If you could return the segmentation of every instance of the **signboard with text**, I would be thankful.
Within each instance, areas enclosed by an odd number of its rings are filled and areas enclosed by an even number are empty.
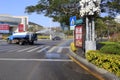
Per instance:
[[[83,19],[81,17],[80,19],[75,21],[75,24],[76,26],[82,24],[83,23]]]
[[[76,26],[75,29],[74,34],[75,46],[78,47],[82,47],[82,46],[83,42],[82,44],[83,39],[82,41],[83,30],[83,26],[81,24],[80,26]]]
[[[0,24],[0,33],[9,33],[9,25],[7,24]]]
[[[19,24],[18,27],[18,31],[20,32],[24,32],[24,25],[23,24]]]

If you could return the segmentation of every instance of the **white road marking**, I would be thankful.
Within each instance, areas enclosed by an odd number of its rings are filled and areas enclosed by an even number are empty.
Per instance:
[[[46,61],[49,62],[53,61],[60,62],[72,62],[72,60],[68,59],[24,59],[12,58],[0,58],[0,61],[44,61],[42,62]]]
[[[37,46],[32,46],[34,47],[29,47],[18,51],[16,52],[21,52],[26,50],[31,49]]]
[[[26,52],[31,52],[43,47],[44,46],[40,46],[40,47],[35,48],[28,51]]]
[[[48,49],[48,53],[51,53],[56,47],[55,46],[53,47],[49,50]]]
[[[41,52],[45,50],[51,46],[48,46],[44,48],[36,52]]]
[[[4,50],[0,50],[1,51],[6,51],[6,49]],[[7,50],[8,50],[8,49],[7,48]]]
[[[15,48],[17,49],[13,49],[7,52],[14,52],[18,50],[20,48]]]
[[[57,54],[58,53],[62,52],[63,47],[61,47],[57,50]]]

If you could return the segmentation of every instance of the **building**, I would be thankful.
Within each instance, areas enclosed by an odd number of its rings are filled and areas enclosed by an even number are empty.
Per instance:
[[[4,15],[0,14],[0,33],[7,33],[18,32],[22,32],[27,31],[28,23],[28,17],[26,16],[18,16]]]

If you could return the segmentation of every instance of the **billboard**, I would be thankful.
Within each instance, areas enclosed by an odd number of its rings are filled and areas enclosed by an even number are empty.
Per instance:
[[[24,25],[23,24],[19,24],[18,27],[18,32],[24,32]]]
[[[74,36],[75,46],[78,47],[82,47],[83,41],[82,43],[83,39],[83,36],[82,38],[83,34],[83,27],[84,26],[80,25],[75,27]]]
[[[9,33],[9,25],[7,24],[0,24],[0,33]]]

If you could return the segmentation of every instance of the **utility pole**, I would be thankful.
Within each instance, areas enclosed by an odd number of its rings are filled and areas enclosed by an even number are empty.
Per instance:
[[[49,19],[50,26],[50,30],[49,28],[50,34],[49,32],[50,35],[49,37],[51,41],[52,39],[51,28],[51,21]]]

